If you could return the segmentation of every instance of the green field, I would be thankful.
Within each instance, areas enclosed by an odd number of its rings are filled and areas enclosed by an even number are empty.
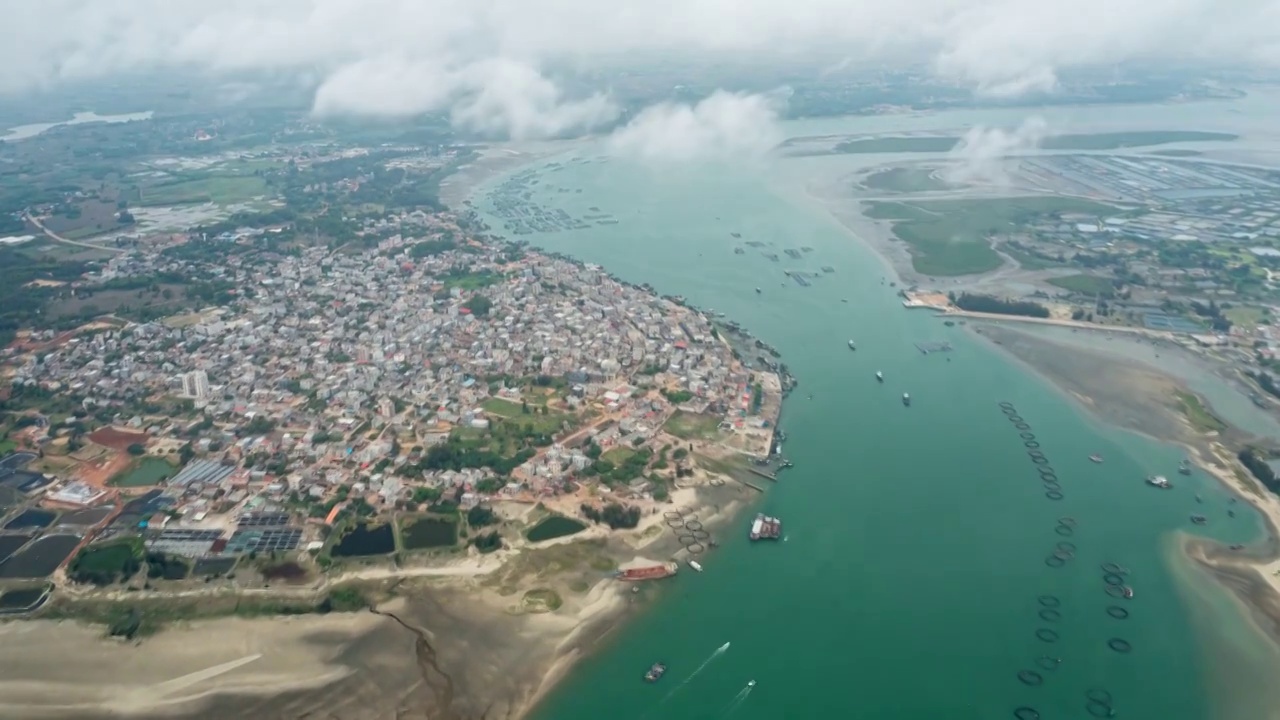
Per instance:
[[[710,438],[716,435],[720,421],[719,417],[708,415],[689,413],[682,411],[677,411],[663,426],[664,431],[676,437],[689,440]]]
[[[1107,278],[1081,274],[1049,279],[1048,283],[1072,292],[1088,295],[1095,295],[1112,293],[1115,288],[1114,280]]]
[[[1109,150],[1151,146],[1181,142],[1232,141],[1238,139],[1238,135],[1222,133],[1166,130],[1084,134],[1068,134],[1048,137],[1038,146],[1043,149],[1056,150]],[[889,137],[866,138],[839,143],[832,150],[837,153],[852,154],[887,153],[945,153],[951,151],[961,142],[961,138],[950,136],[899,136]]]
[[[885,169],[871,174],[865,179],[863,184],[867,188],[902,193],[910,193],[949,189],[949,184],[935,177],[932,170],[924,168],[914,168],[898,167]]]
[[[620,465],[624,463],[632,457],[636,455],[635,451],[627,447],[615,447],[603,453],[601,459],[614,463],[616,465]]]
[[[146,457],[137,462],[111,479],[108,484],[119,487],[144,487],[156,485],[168,478],[176,474],[177,470],[174,466],[162,459],[153,457]]]
[[[1202,432],[1220,432],[1226,428],[1225,424],[1208,410],[1200,401],[1196,395],[1180,391],[1174,392],[1184,414],[1193,427]]]
[[[906,203],[870,203],[866,213],[869,217],[894,220],[893,231],[896,237],[910,245],[914,270],[929,276],[954,276],[983,273],[998,268],[1003,262],[991,245],[991,236],[1015,231],[1036,218],[1061,213],[1087,213],[1103,217],[1119,213],[1118,208],[1089,201],[1063,197],[1022,197],[973,200],[956,200]]]
[[[1248,329],[1254,328],[1258,325],[1268,320],[1268,313],[1264,310],[1260,308],[1243,306],[1234,306],[1223,311],[1223,315],[1234,324],[1233,325]]]
[[[491,397],[484,400],[481,404],[482,409],[491,414],[506,418],[514,418],[522,415],[522,407],[520,403],[507,400],[501,398]]]
[[[241,203],[246,202],[256,197],[268,194],[266,182],[263,178],[255,176],[233,176],[214,176],[154,185],[141,189],[140,198],[135,204],[142,206],[166,206],[188,204],[213,203],[221,205]]]

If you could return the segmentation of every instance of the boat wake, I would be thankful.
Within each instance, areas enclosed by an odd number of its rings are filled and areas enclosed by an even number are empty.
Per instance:
[[[682,689],[705,669],[709,664],[729,650],[731,643],[727,642],[718,648],[684,680],[674,688],[665,696],[660,704],[664,703]]]
[[[727,718],[737,710],[748,697],[755,685],[754,681],[747,684],[731,701],[726,707],[721,716],[723,718]]]

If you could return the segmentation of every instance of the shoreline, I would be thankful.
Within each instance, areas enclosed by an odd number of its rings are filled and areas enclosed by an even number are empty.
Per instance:
[[[1023,329],[982,323],[969,330],[986,344],[1075,401],[1099,422],[1110,424],[1160,443],[1180,447],[1196,467],[1255,510],[1262,519],[1263,534],[1240,550],[1231,550],[1216,540],[1185,533],[1178,550],[1183,560],[1201,566],[1212,579],[1244,607],[1248,621],[1280,649],[1280,501],[1237,463],[1227,443],[1237,442],[1248,435],[1227,424],[1226,438],[1207,435],[1194,428],[1169,399],[1175,389],[1204,399],[1171,371],[1136,361],[1128,367],[1114,368],[1114,360],[1082,343],[1036,336]],[[1050,352],[1062,358],[1059,365],[1037,361],[1036,353]],[[1102,378],[1096,368],[1112,364],[1112,374],[1123,377]],[[1085,366],[1072,377],[1060,364],[1074,364]]]

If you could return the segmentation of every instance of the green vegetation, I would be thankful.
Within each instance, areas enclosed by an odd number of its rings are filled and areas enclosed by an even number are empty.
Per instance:
[[[527,591],[522,598],[522,606],[526,612],[552,612],[560,608],[562,604],[562,599],[555,591],[545,588],[538,588]]]
[[[598,460],[587,468],[587,475],[599,475],[606,484],[618,484],[627,483],[640,477],[653,454],[651,450],[647,448],[636,450],[625,448],[615,448],[606,453]],[[616,461],[608,458],[611,453],[615,453]]]
[[[868,176],[863,183],[866,188],[903,193],[908,193],[943,190],[947,189],[952,186],[934,175],[934,171],[926,168],[902,167],[895,167],[878,171]]]
[[[993,296],[967,293],[962,293],[958,296],[952,295],[951,300],[957,307],[965,311],[1043,318],[1048,318],[1050,314],[1049,309],[1035,302],[997,298]]]
[[[133,204],[140,206],[165,206],[207,203],[211,202],[220,205],[239,204],[270,193],[265,179],[259,176],[227,175],[215,175],[148,186],[140,189],[138,198]]]
[[[1269,490],[1273,493],[1280,494],[1280,481],[1268,464],[1266,455],[1263,451],[1247,446],[1238,453],[1238,459],[1250,472],[1259,481]]]
[[[1120,213],[1117,208],[1089,201],[1062,197],[1024,197],[1010,198],[902,203],[871,203],[867,211],[869,217],[894,220],[893,231],[896,237],[909,245],[913,258],[913,267],[920,273],[933,276],[954,276],[987,272],[1001,266],[1002,260],[991,246],[990,237],[1019,230],[1032,220],[1042,216],[1055,216],[1065,213],[1087,213],[1102,217]]]
[[[190,574],[191,566],[187,561],[179,557],[157,552],[147,552],[145,558],[147,566],[147,576],[151,579],[180,580],[184,579]]]
[[[638,525],[640,517],[640,509],[634,506],[624,506],[618,503],[609,503],[599,510],[589,505],[583,504],[579,509],[591,522],[608,524],[611,529],[628,528],[634,528]]]
[[[1269,321],[1269,312],[1263,308],[1243,306],[1232,306],[1222,310],[1222,314],[1235,326],[1251,330],[1264,323]]]
[[[136,461],[109,481],[110,486],[127,488],[156,486],[174,474],[174,466],[158,457],[145,457]]]
[[[1126,132],[1057,135],[1045,138],[1040,147],[1047,150],[1109,150],[1150,146],[1180,142],[1231,141],[1238,139],[1238,135],[1222,133],[1190,131],[1134,131]],[[834,152],[849,154],[878,153],[945,153],[954,149],[962,140],[958,137],[936,136],[899,136],[891,137],[866,138],[842,142],[835,146]]]
[[[68,567],[67,575],[73,582],[107,586],[130,578],[141,569],[143,554],[143,540],[137,537],[113,541],[99,545],[86,547],[77,554]]]
[[[1072,292],[1091,296],[1098,295],[1109,297],[1113,295],[1115,290],[1115,281],[1109,278],[1083,274],[1079,274],[1058,278],[1048,279],[1048,283]]]
[[[584,530],[586,526],[577,520],[556,514],[552,514],[543,519],[526,531],[525,536],[530,542],[539,542],[575,534]]]
[[[446,289],[457,288],[468,291],[473,291],[496,284],[502,281],[502,276],[488,271],[473,272],[462,270],[455,270],[441,278]]]
[[[487,554],[493,552],[499,549],[504,545],[501,537],[495,530],[488,533],[478,535],[470,542],[480,553]]]
[[[482,409],[491,414],[506,418],[514,418],[520,416],[523,412],[522,405],[512,401],[501,398],[493,397],[484,399],[481,404]]]
[[[1196,395],[1181,391],[1175,391],[1175,396],[1179,403],[1181,410],[1193,427],[1203,433],[1220,432],[1226,429],[1226,425],[1206,408]]]
[[[687,390],[680,390],[670,391],[663,389],[662,394],[670,403],[678,405],[687,402],[693,398],[694,394]]]
[[[38,320],[42,310],[48,301],[59,293],[58,288],[30,286],[33,281],[42,280],[61,282],[70,282],[79,278],[89,267],[82,262],[60,262],[48,259],[36,259],[9,246],[0,246],[0,348],[12,342],[17,330]]]
[[[691,413],[677,410],[663,426],[664,431],[676,437],[687,440],[705,439],[713,437],[718,433],[720,418],[712,415]]]
[[[466,517],[468,526],[473,529],[495,524],[500,521],[492,509],[483,505],[477,504],[468,510]]]

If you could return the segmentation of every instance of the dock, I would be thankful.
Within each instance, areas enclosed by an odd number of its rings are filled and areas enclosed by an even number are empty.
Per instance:
[[[740,479],[739,482],[748,487],[758,492],[762,493],[764,492],[764,488],[749,481]]]
[[[760,477],[773,481],[777,480],[776,474],[769,473],[755,468],[748,468],[750,472]]]
[[[953,350],[952,345],[948,342],[942,342],[918,343],[914,346],[923,354],[928,354],[932,352],[949,352]]]

